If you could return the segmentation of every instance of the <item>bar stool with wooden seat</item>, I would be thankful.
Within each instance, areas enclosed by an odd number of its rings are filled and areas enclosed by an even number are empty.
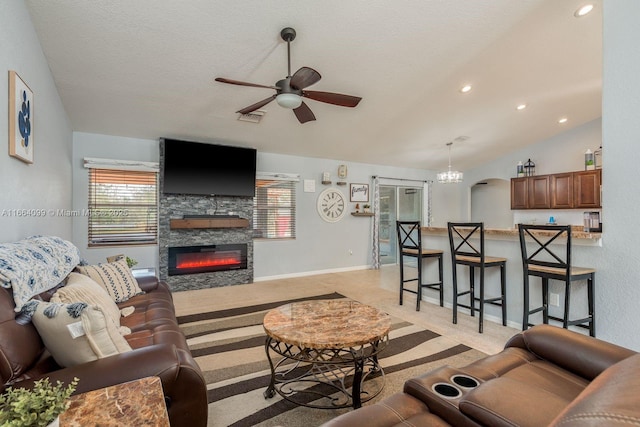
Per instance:
[[[500,306],[502,313],[502,324],[506,327],[506,258],[487,256],[485,252],[484,235],[484,224],[480,222],[457,223],[448,222],[448,232],[451,251],[453,287],[453,323],[457,324],[457,312],[458,306],[469,309],[471,316],[475,317],[475,311],[479,311],[479,333],[483,333],[484,305],[488,304]],[[498,267],[500,271],[500,295],[495,297],[485,297],[485,270],[491,267]],[[469,290],[458,293],[457,270],[458,265],[468,266],[470,279]],[[475,296],[475,268],[479,268],[479,297]],[[459,298],[469,294],[469,304],[462,304],[458,302]],[[470,238],[479,238],[479,249],[471,243]]]
[[[400,277],[400,295],[399,304],[403,305],[403,293],[406,292],[412,293],[417,295],[416,311],[420,311],[420,305],[422,298],[422,292],[423,288],[435,289],[439,291],[439,301],[441,308],[443,304],[443,251],[436,249],[428,249],[422,247],[421,227],[419,221],[396,221],[399,251]],[[423,283],[423,259],[437,259],[438,263],[438,281],[430,283]],[[404,268],[404,257],[412,257],[416,259],[417,263],[417,278],[405,279]],[[417,286],[416,290],[404,288],[405,283],[417,281]]]
[[[534,325],[529,322],[529,316],[541,311],[543,315],[543,323],[548,323],[550,319],[561,322],[565,330],[569,326],[578,326],[588,329],[591,336],[595,337],[595,312],[594,301],[595,269],[587,267],[577,267],[571,265],[571,225],[540,225],[518,224],[523,267],[524,285],[523,331]],[[573,320],[568,319],[570,315],[571,283],[585,279],[587,283],[588,313],[587,317]],[[549,315],[549,283],[550,279],[564,282],[565,288],[564,312],[562,318]],[[529,300],[529,276],[541,277],[542,283],[542,306],[531,310]],[[561,246],[555,250],[549,246],[553,243]],[[526,247],[528,241],[531,248]]]

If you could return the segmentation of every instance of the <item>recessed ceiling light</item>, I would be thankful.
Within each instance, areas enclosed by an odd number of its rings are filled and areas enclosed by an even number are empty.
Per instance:
[[[472,86],[470,85],[467,85],[463,86],[460,90],[460,92],[465,93],[469,92],[471,90]]]
[[[567,122],[569,120],[565,117],[561,118],[558,121],[558,123],[563,124]]]
[[[516,109],[519,110],[523,110],[528,106],[525,104],[521,104],[517,106]]]
[[[580,17],[584,16],[593,10],[593,4],[585,4],[575,11],[574,16],[576,17]]]

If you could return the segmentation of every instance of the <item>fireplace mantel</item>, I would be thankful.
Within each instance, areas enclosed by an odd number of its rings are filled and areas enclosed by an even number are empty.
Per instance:
[[[249,220],[242,218],[191,218],[187,219],[170,219],[170,229],[200,229],[223,228],[249,228]]]

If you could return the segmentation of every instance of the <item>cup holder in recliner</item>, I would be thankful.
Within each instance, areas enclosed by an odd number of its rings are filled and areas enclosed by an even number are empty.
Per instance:
[[[435,383],[432,387],[433,391],[439,395],[445,398],[451,399],[455,399],[461,396],[462,394],[461,390],[451,384],[445,383],[439,382],[441,383]]]
[[[451,377],[451,381],[457,385],[463,388],[467,389],[471,389],[476,387],[479,385],[479,381],[471,376],[460,374],[456,374]]]

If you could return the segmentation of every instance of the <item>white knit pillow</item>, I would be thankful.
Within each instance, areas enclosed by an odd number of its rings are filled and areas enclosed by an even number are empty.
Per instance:
[[[64,304],[45,302],[38,302],[32,317],[32,321],[47,348],[56,362],[63,367],[73,366],[131,350],[130,346],[120,333],[112,320],[97,306],[90,306],[85,303]]]
[[[123,302],[136,295],[143,293],[127,264],[125,258],[112,263],[102,263],[94,265],[76,267],[76,271],[81,274],[88,276],[100,285],[105,288],[113,300],[117,303]]]
[[[65,286],[59,288],[51,297],[50,302],[71,304],[69,303],[84,302],[91,306],[99,306],[106,315],[108,315],[119,328],[122,335],[126,335],[132,332],[129,328],[120,326],[121,311],[115,302],[104,288],[88,276],[78,273],[71,272],[67,277]]]

